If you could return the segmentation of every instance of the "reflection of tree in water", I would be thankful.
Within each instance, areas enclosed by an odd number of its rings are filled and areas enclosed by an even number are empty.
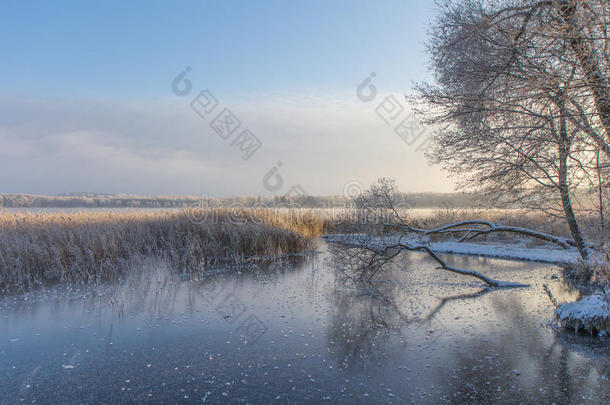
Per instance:
[[[353,273],[344,271],[345,256],[335,263],[332,255],[327,262],[335,270],[336,284],[334,291],[334,312],[332,316],[332,326],[329,330],[329,348],[336,354],[340,366],[346,368],[356,366],[364,368],[371,364],[390,361],[400,357],[395,355],[403,352],[407,344],[409,328],[426,330],[442,327],[435,317],[447,303],[456,300],[476,299],[493,290],[489,288],[482,288],[469,293],[440,297],[416,295],[411,282],[391,271],[386,272],[386,278],[382,279],[369,280]],[[417,266],[409,257],[401,257],[401,266]]]
[[[553,403],[562,404],[590,402],[597,403],[607,403],[610,399],[610,387],[607,381],[599,377],[610,374],[610,364],[606,355],[588,358],[575,354],[573,348],[563,342],[556,336],[540,325],[539,320],[529,313],[521,302],[514,296],[501,298],[497,296],[490,300],[501,322],[520,326],[492,339],[469,339],[464,342],[454,342],[460,350],[452,350],[453,358],[447,360],[447,364],[453,364],[453,368],[443,368],[437,376],[441,386],[445,387],[447,401],[455,403]],[[588,387],[593,388],[595,393],[590,400]]]
[[[443,340],[443,346],[438,348],[443,357],[441,367],[431,383],[445,393],[444,398],[451,403],[583,403],[591,395],[589,387],[597,394],[591,399],[593,403],[609,403],[610,387],[607,378],[610,372],[607,347],[587,357],[577,353],[573,345],[567,344],[562,337],[540,324],[541,319],[537,314],[540,303],[522,302],[522,298],[535,299],[536,295],[513,294],[486,288],[472,291],[471,285],[461,285],[471,292],[430,299],[430,295],[410,295],[417,292],[412,283],[422,282],[422,278],[403,277],[412,270],[420,275],[427,270],[418,267],[417,261],[403,261],[400,271],[384,273],[385,278],[378,282],[367,282],[356,275],[337,269],[336,306],[328,336],[329,346],[336,355],[341,366],[366,368],[382,362],[387,367],[395,359],[400,359],[410,337],[419,332],[416,342],[422,343],[421,334],[442,317],[437,315],[453,301],[460,301],[460,305],[491,309],[497,322],[499,333],[495,334],[482,324],[482,329],[476,329],[477,325],[463,325],[474,327],[473,334],[450,340],[446,334]],[[435,285],[443,283],[431,277]],[[421,284],[423,289],[429,288],[431,284]],[[417,306],[425,309],[417,312]]]
[[[405,299],[403,287],[400,283],[369,283],[367,287],[358,290],[339,288],[335,289],[335,310],[332,316],[332,326],[329,330],[330,349],[337,355],[340,365],[345,368],[356,365],[364,368],[367,363],[376,363],[397,358],[391,351],[402,353],[407,346],[409,328],[418,329],[425,331],[432,329],[438,334],[443,326],[435,317],[445,305],[454,300],[477,299],[493,290],[485,288],[473,293],[460,294],[439,298],[428,312],[420,312],[420,303],[416,297]]]
[[[335,306],[331,319],[331,326],[328,330],[329,348],[337,356],[340,367],[347,368],[358,364],[362,366],[369,362],[385,361],[390,357],[386,351],[393,334],[403,343],[404,339],[400,334],[404,317],[393,308],[387,305],[386,301],[375,296],[351,294],[347,290],[337,289],[334,294]]]

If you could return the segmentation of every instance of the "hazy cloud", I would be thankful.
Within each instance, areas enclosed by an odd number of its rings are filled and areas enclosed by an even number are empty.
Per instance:
[[[381,176],[395,177],[403,190],[422,191],[449,191],[452,185],[438,169],[427,164],[421,152],[403,142],[375,113],[375,105],[362,103],[347,93],[328,96],[306,95],[292,96],[277,94],[258,99],[225,100],[216,95],[242,121],[242,128],[248,128],[263,142],[263,146],[251,159],[244,161],[239,150],[213,132],[208,122],[194,113],[189,106],[190,99],[150,100],[118,103],[95,100],[18,100],[0,99],[0,167],[1,192],[51,193],[77,191],[92,191],[149,194],[231,195],[267,194],[261,179],[278,161],[282,162],[281,175],[286,182],[279,195],[297,183],[310,194],[340,194],[345,183],[354,180],[367,184]]]

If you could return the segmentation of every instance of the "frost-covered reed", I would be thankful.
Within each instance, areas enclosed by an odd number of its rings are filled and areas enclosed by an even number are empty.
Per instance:
[[[17,213],[0,210],[0,291],[21,289],[26,290],[43,284],[67,281],[86,282],[100,282],[120,279],[149,259],[162,259],[177,272],[196,272],[221,263],[237,263],[261,257],[271,258],[306,250],[312,247],[312,239],[325,233],[389,232],[393,229],[382,225],[392,221],[385,213],[368,213],[357,210],[294,209],[283,208],[205,208],[176,211],[151,212],[146,210],[130,212],[94,211],[71,213]],[[514,226],[527,226],[558,235],[568,235],[564,224],[517,210],[433,210],[420,212],[414,210],[403,213],[417,226],[428,228],[464,219],[480,218]],[[599,279],[610,280],[608,268],[603,271],[597,271]],[[496,239],[508,238],[500,234]]]
[[[128,213],[96,212],[61,214],[42,213],[30,214],[0,213],[0,290],[25,290],[49,283],[66,282],[100,282],[120,279],[145,259],[156,258],[166,260],[172,268],[179,272],[192,272],[204,270],[207,266],[230,262],[235,263],[254,258],[274,257],[306,250],[312,246],[311,238],[323,233],[323,222],[311,214],[277,210],[235,209],[218,209]]]

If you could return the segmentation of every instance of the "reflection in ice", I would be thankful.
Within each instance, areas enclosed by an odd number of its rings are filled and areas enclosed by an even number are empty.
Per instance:
[[[5,297],[0,300],[0,397],[7,402],[79,402],[116,401],[268,403],[274,401],[296,403],[325,401],[349,403],[461,403],[465,402],[550,403],[606,403],[610,397],[608,342],[560,333],[553,326],[553,309],[541,285],[546,284],[565,294],[573,293],[551,275],[560,273],[547,265],[461,257],[447,257],[457,265],[485,270],[492,277],[523,281],[532,285],[527,289],[491,291],[475,280],[437,270],[425,256],[410,253],[400,256],[392,268],[367,285],[353,283],[334,271],[328,253],[229,270],[191,280],[172,276],[160,263],[120,285],[95,288],[53,288],[33,294]]]

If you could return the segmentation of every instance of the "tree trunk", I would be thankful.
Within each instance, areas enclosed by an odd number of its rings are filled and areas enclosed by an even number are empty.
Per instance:
[[[610,140],[610,87],[607,78],[600,68],[598,58],[594,49],[592,49],[583,36],[576,20],[577,2],[573,0],[566,0],[561,2],[559,8],[561,15],[567,26],[567,36],[569,44],[576,56],[585,76],[588,85],[592,92],[598,115],[606,133],[606,138],[605,140],[598,137],[594,140],[602,147],[602,143],[608,144]],[[610,157],[610,153],[607,147],[600,148]]]
[[[563,208],[568,225],[573,239],[583,261],[587,261],[589,258],[588,250],[581,232],[576,218],[571,200],[570,192],[568,184],[568,153],[570,146],[570,141],[567,132],[565,109],[561,105],[561,115],[559,151],[559,171],[558,176],[559,190]]]
[[[560,189],[562,204],[568,225],[573,238],[582,260],[587,261],[589,257],[588,250],[576,219],[572,205],[569,190],[565,183],[560,185]]]
[[[604,195],[603,178],[600,163],[600,154],[599,149],[596,154],[596,165],[598,188],[598,203],[599,207],[600,229],[600,236],[599,245],[601,251],[604,247],[605,241],[605,226]]]

